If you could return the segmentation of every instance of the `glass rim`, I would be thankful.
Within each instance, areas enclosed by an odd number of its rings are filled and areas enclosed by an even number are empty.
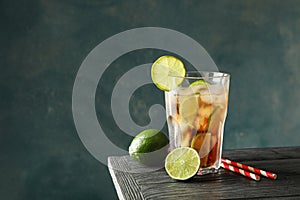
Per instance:
[[[174,77],[177,78],[192,79],[198,79],[215,78],[229,78],[230,76],[230,74],[225,72],[215,71],[186,71],[186,72],[185,76],[178,76],[174,75],[170,77]],[[197,75],[203,75],[201,76],[197,76],[187,75],[190,74],[192,73],[196,74],[197,72]],[[210,75],[212,74],[217,74],[215,75]]]

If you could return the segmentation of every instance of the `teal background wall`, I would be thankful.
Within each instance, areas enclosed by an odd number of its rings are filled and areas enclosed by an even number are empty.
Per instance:
[[[209,53],[221,70],[232,74],[229,109],[225,130],[224,149],[256,147],[295,146],[300,144],[299,124],[300,112],[299,102],[300,98],[300,1],[261,0],[187,1],[149,1],[43,0],[0,0],[0,63],[1,68],[0,79],[0,199],[10,200],[27,199],[33,200],[38,199],[117,199],[116,194],[106,166],[101,164],[88,153],[78,137],[72,117],[71,102],[72,88],[77,71],[83,60],[94,47],[107,38],[122,31],[143,26],[153,26],[174,29],[190,36],[200,43]],[[117,59],[105,73],[99,84],[96,97],[96,107],[99,120],[108,137],[119,147],[127,149],[132,137],[125,134],[115,125],[109,108],[111,91],[119,77],[134,66],[152,61],[166,52],[148,49],[131,52]],[[163,94],[150,84],[137,90],[129,106],[134,120],[141,125],[146,125],[149,121],[146,110],[154,103],[163,103]]]

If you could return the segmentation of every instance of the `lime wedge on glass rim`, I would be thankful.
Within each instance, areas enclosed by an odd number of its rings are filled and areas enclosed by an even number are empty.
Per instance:
[[[177,148],[170,152],[166,158],[165,163],[165,168],[169,176],[174,179],[179,180],[186,180],[194,176],[198,171],[200,164],[200,158],[196,150],[192,148],[188,147],[179,147],[181,148]]]
[[[165,55],[166,56],[162,56],[155,61],[152,66],[151,71],[151,75],[153,83],[160,89],[164,91],[169,91],[179,86],[183,81],[183,77],[185,76],[186,72],[184,65],[181,60],[173,56],[169,56]]]

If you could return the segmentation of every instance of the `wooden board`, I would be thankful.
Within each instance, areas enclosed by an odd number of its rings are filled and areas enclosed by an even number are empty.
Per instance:
[[[163,168],[152,172],[149,168],[134,161],[128,156],[116,157],[109,157],[108,162],[110,172],[119,197],[121,199],[178,199],[182,200],[187,199],[271,199],[300,199],[300,147],[285,147],[283,148],[244,149],[238,150],[223,151],[223,156],[232,160],[238,161],[248,165],[274,172],[278,175],[278,179],[274,180],[263,178],[258,182],[226,170],[221,169],[218,174],[201,176],[197,176],[187,181],[176,181],[171,179],[166,173]]]

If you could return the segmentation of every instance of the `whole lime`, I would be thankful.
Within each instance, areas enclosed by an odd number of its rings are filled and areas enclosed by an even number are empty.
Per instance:
[[[131,157],[135,160],[144,164],[149,165],[157,166],[162,165],[163,167],[164,160],[168,152],[169,141],[165,134],[162,132],[158,130],[154,129],[148,129],[141,132],[137,135],[135,137],[132,141],[129,147],[129,153]]]

